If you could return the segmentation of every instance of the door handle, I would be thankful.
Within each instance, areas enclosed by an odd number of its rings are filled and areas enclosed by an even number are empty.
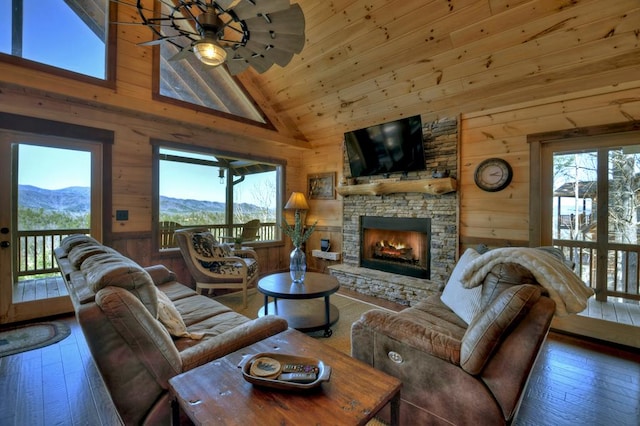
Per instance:
[[[6,248],[10,246],[10,242],[8,241],[3,241],[1,242],[0,243],[0,248]]]
[[[3,234],[8,234],[10,230],[6,227],[2,227],[1,229],[0,227],[0,233]]]

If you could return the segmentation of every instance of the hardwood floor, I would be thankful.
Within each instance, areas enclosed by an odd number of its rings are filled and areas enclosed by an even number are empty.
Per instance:
[[[514,424],[523,426],[534,425],[640,425],[640,354],[631,351],[556,333],[550,333],[530,380],[519,415]],[[91,357],[80,328],[73,316],[55,318],[66,323],[72,328],[72,335],[56,344],[40,349],[0,358],[0,425],[111,425],[120,424],[117,415]]]

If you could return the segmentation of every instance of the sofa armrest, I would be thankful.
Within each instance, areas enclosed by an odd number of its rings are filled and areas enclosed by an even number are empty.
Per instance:
[[[470,374],[476,375],[480,373],[488,360],[503,341],[505,337],[528,312],[541,296],[541,287],[536,285],[527,284],[519,286],[513,286],[504,291],[480,314],[470,324],[462,340],[460,363],[461,367]]]
[[[250,345],[266,338],[284,331],[288,328],[288,324],[285,319],[272,315],[268,315],[247,322],[212,338],[207,339],[193,346],[186,348],[179,353],[182,360],[183,371],[187,371]]]
[[[427,353],[456,365],[460,362],[460,340],[447,331],[447,324],[440,325],[423,321],[419,315],[396,313],[375,309],[364,313],[361,318],[352,325],[352,335],[360,333],[361,329],[368,328],[371,332],[381,334],[421,351]]]

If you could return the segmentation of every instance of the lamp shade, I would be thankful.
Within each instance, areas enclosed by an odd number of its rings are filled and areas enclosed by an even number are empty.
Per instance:
[[[197,58],[206,65],[218,66],[225,62],[227,53],[221,46],[211,40],[204,38],[204,39],[197,41],[193,44],[193,50]]]
[[[285,206],[285,209],[294,210],[309,210],[309,206],[305,197],[303,193],[299,192],[293,192],[290,197]]]

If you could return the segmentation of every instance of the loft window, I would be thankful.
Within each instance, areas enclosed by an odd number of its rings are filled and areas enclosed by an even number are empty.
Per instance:
[[[281,188],[283,181],[282,165],[255,159],[233,157],[208,151],[196,151],[190,148],[154,145],[157,189],[155,191],[154,207],[157,244],[159,250],[174,248],[173,231],[183,227],[204,227],[209,229],[217,239],[222,240],[240,235],[242,231],[242,224],[258,218],[261,224],[257,244],[281,239],[281,233],[276,224],[281,213],[276,206],[282,205]]]
[[[0,53],[12,57],[39,63],[80,74],[103,80],[107,80],[107,61],[109,0],[102,0],[89,2],[84,0],[14,0],[0,2]]]
[[[268,127],[272,126],[235,78],[230,75],[224,66],[213,67],[202,64],[191,51],[179,60],[170,60],[184,48],[189,46],[180,46],[189,41],[182,38],[160,43],[155,56],[159,64],[154,70],[154,94],[158,100],[188,104],[186,106],[234,119]],[[170,7],[164,2],[157,2],[162,4],[164,14],[170,13]],[[164,32],[168,38],[172,35],[171,29],[164,28]]]

